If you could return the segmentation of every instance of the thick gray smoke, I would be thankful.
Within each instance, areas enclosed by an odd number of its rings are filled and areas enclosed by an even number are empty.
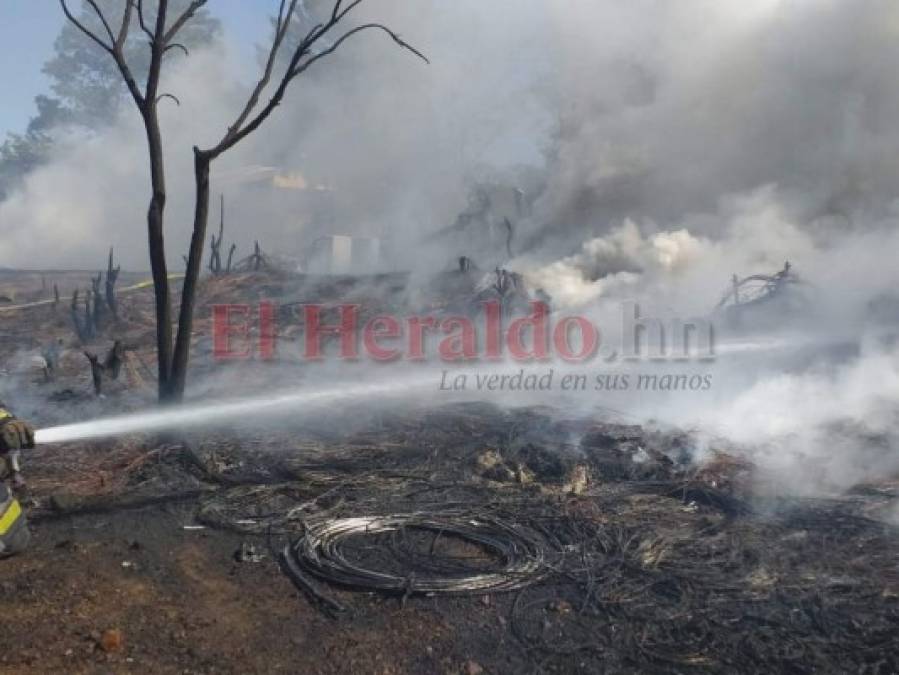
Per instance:
[[[356,21],[376,18],[389,24],[432,59],[429,67],[381,35],[364,35],[347,44],[335,58],[310,71],[296,85],[268,125],[216,165],[213,190],[226,194],[229,226],[227,234],[246,255],[257,238],[264,249],[302,256],[314,238],[323,233],[380,235],[408,254],[396,264],[408,266],[416,257],[407,244],[450,222],[464,205],[471,178],[519,162],[536,163],[553,120],[543,100],[532,92],[535,79],[548,80],[552,71],[545,52],[520,53],[521,45],[538,42],[545,23],[540,3],[505,0],[495,3],[413,3],[381,0],[362,7]],[[5,235],[0,245],[0,265],[94,268],[105,245],[114,243],[126,268],[147,268],[143,221],[148,195],[145,143],[139,117],[126,105],[116,126],[89,139],[62,134],[57,161],[31,175],[23,188],[0,206],[0,219]],[[193,197],[192,146],[215,143],[236,116],[253,83],[235,78],[253,69],[235,62],[245,52],[225,43],[212,51],[192,53],[189,59],[172,56],[163,89],[181,99],[180,107],[164,102],[163,128],[168,158],[169,198],[167,241],[171,261],[179,265],[189,239]],[[276,9],[277,3],[261,3],[259,12]]]
[[[767,186],[788,220],[817,233],[839,228],[869,229],[892,215],[899,137],[893,125],[899,105],[891,77],[899,64],[898,11],[888,0],[751,0],[747,2],[534,0],[415,2],[380,0],[366,8],[358,19],[381,17],[429,55],[433,65],[425,66],[376,35],[363,37],[300,83],[269,125],[220,165],[215,187],[233,203],[233,235],[243,247],[257,237],[271,249],[301,252],[318,231],[374,232],[406,242],[448,225],[464,207],[472,181],[505,176],[522,164],[545,169],[547,186],[517,241],[518,253],[571,254],[585,242],[632,218],[648,231],[687,228],[694,236],[720,236],[728,202]],[[17,256],[39,266],[92,268],[97,244],[119,243],[127,266],[145,267],[141,221],[147,194],[144,141],[135,112],[127,108],[118,125],[93,139],[64,138],[57,163],[35,173],[0,209],[4,234],[0,265],[18,265]],[[242,52],[223,45],[216,53],[197,54],[170,68],[167,88],[183,101],[165,114],[172,202],[168,243],[176,261],[186,246],[192,193],[190,146],[214,141],[235,114],[249,83],[236,80],[249,69],[234,62]],[[397,264],[409,268],[424,251],[402,245]],[[64,245],[46,247],[53,235]]]
[[[476,182],[515,182],[524,174],[541,177],[521,187],[532,207],[517,221],[511,261],[503,243],[483,253],[483,266],[502,261],[551,294],[560,307],[601,314],[603,304],[636,298],[651,308],[688,316],[710,312],[734,274],[775,272],[789,259],[810,286],[817,312],[805,335],[819,341],[866,340],[872,300],[887,298],[899,281],[896,265],[899,157],[899,7],[891,0],[496,0],[378,0],[358,17],[384,19],[431,58],[429,67],[375,35],[361,38],[299,83],[271,123],[216,166],[213,191],[225,193],[229,206],[227,236],[246,254],[256,238],[265,249],[302,256],[312,239],[323,233],[382,236],[397,269],[417,270],[443,267],[464,251],[467,234],[435,240],[431,235],[455,222]],[[893,442],[899,360],[891,347],[868,347],[853,361],[774,374],[755,363],[759,375],[703,405],[653,405],[653,411],[754,447],[757,457],[807,486],[837,487],[899,469]],[[129,268],[146,268],[143,216],[147,199],[146,154],[139,118],[129,109],[113,128],[89,139],[61,136],[57,161],[35,172],[0,208],[0,267],[96,267],[111,243]],[[223,44],[169,69],[165,89],[181,98],[164,113],[171,188],[167,230],[170,259],[177,263],[187,246],[193,192],[190,147],[215,141],[236,113],[249,86],[234,77],[237,50]],[[860,438],[876,438],[877,452],[862,452]],[[836,424],[846,442],[826,445]],[[820,476],[802,469],[810,459],[818,462]]]
[[[553,222],[601,229],[608,220],[639,216],[667,225],[693,215],[696,228],[715,234],[721,222],[714,218],[722,198],[774,184],[788,214],[819,227],[870,227],[870,222],[894,214],[895,155],[899,139],[894,122],[899,100],[890,78],[899,59],[899,9],[887,0],[859,3],[848,0],[755,0],[743,2],[637,0],[633,2],[552,2],[560,46],[561,124],[558,157],[544,205]]]

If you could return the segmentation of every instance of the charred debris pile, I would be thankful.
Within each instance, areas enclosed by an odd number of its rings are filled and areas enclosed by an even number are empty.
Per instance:
[[[338,409],[289,430],[210,434],[151,450],[113,474],[124,482],[105,497],[88,496],[65,505],[46,503],[43,518],[173,500],[192,504],[193,527],[237,533],[245,540],[234,560],[276,565],[296,586],[302,602],[309,602],[336,623],[372,620],[385,601],[403,607],[415,602],[438,613],[498,612],[509,640],[518,645],[522,660],[550,672],[813,672],[895,672],[895,637],[899,624],[899,542],[895,528],[871,517],[872,507],[896,496],[885,486],[834,500],[762,499],[753,496],[754,467],[722,451],[698,466],[696,440],[688,433],[570,417],[546,408],[504,409],[480,402],[400,412],[370,408],[348,425]]]
[[[899,571],[894,564],[899,547],[895,529],[866,516],[867,499],[770,501],[752,498],[753,466],[720,452],[699,468],[692,460],[696,442],[689,434],[592,420],[570,419],[546,409],[502,410],[486,404],[466,404],[402,415],[381,414],[344,437],[335,437],[322,419],[322,433],[302,444],[302,451],[279,453],[276,484],[233,487],[202,501],[198,521],[267,538],[284,571],[309,600],[340,622],[365,612],[368,594],[393,597],[399,602],[475,603],[498,607],[528,658],[551,671],[594,670],[753,672],[816,669],[887,673],[896,667],[893,635],[899,625]],[[216,459],[235,482],[251,467],[229,459],[225,446],[212,444],[199,453]]]

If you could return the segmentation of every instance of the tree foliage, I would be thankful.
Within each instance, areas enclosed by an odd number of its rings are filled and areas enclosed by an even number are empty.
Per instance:
[[[54,56],[44,65],[43,72],[51,79],[51,90],[69,116],[71,122],[88,129],[99,129],[113,121],[128,93],[115,63],[88,41],[75,26],[67,22],[55,41]],[[193,19],[179,34],[179,42],[190,50],[210,44],[221,34],[221,23],[206,10],[200,10]],[[136,15],[124,47],[125,57],[138,81],[145,81],[150,63],[145,34],[138,28]],[[107,16],[112,17],[113,22],[122,15],[122,0],[104,0],[98,4]],[[93,31],[103,31],[99,19],[93,11],[83,7],[78,20]],[[179,15],[189,5],[189,0],[170,0],[170,13]],[[156,2],[144,1],[146,15],[155,16]]]
[[[4,199],[27,174],[51,158],[54,132],[64,127],[74,127],[89,133],[103,129],[115,120],[127,98],[127,89],[116,66],[104,53],[88,42],[75,26],[66,21],[55,41],[53,56],[44,64],[43,71],[50,81],[50,93],[35,97],[36,112],[24,133],[10,133],[0,147],[0,200]],[[221,34],[221,23],[207,11],[201,9],[179,35],[179,42],[189,50],[212,44]],[[135,75],[140,81],[145,80],[149,66],[149,52],[146,48],[146,35],[138,28],[136,17],[124,49],[128,62],[132,64]],[[83,3],[77,18],[92,30],[103,30],[96,14]],[[97,4],[110,16],[121,16],[124,0],[102,0]],[[170,0],[171,12],[179,15],[188,5],[190,0]],[[157,2],[144,0],[145,12],[155,14]]]

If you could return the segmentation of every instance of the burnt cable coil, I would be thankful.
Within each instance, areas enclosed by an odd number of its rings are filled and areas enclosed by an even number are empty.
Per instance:
[[[350,517],[326,520],[308,525],[304,536],[294,543],[286,545],[282,557],[295,580],[301,582],[305,573],[332,584],[354,589],[407,596],[416,595],[456,595],[507,592],[525,587],[543,576],[545,569],[545,549],[538,535],[523,528],[493,517],[461,515],[401,514],[382,516]],[[448,569],[440,570],[434,563],[420,565],[405,575],[372,569],[350,560],[345,547],[350,538],[372,535],[403,533],[410,530],[429,532],[438,538],[447,536],[480,546],[497,558],[487,569],[473,573],[469,570],[454,574]]]

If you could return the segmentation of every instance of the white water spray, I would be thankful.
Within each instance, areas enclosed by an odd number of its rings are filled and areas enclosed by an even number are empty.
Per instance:
[[[236,420],[251,415],[257,418],[295,416],[312,411],[323,406],[362,400],[420,399],[429,394],[450,398],[499,396],[505,403],[522,400],[520,396],[537,396],[545,404],[545,396],[553,396],[554,403],[586,409],[599,409],[633,419],[642,419],[648,414],[658,421],[664,420],[663,409],[652,407],[645,409],[638,399],[628,398],[622,393],[620,403],[636,406],[633,415],[604,405],[609,402],[604,396],[597,399],[584,395],[564,396],[562,392],[519,392],[482,390],[478,387],[460,391],[439,390],[449,371],[426,369],[400,375],[392,374],[388,381],[344,382],[325,387],[306,384],[301,387],[246,399],[225,399],[177,408],[164,408],[37,430],[34,440],[40,445],[106,438],[129,434],[202,428],[211,424]],[[726,352],[759,352],[764,354],[777,353],[794,344],[790,341],[746,342],[718,346],[716,350]],[[535,372],[552,368],[558,381],[565,375],[584,373],[583,366],[555,361],[542,364]],[[476,367],[476,373],[481,377],[518,371],[522,364],[506,364]]]
[[[38,430],[34,437],[38,445],[88,440],[130,434],[203,427],[212,423],[239,419],[250,414],[257,416],[283,416],[305,412],[314,407],[359,399],[385,398],[435,390],[434,373],[421,373],[414,376],[391,378],[389,382],[335,385],[327,388],[292,390],[244,400],[222,400],[189,407],[155,410]]]
[[[390,399],[415,397],[417,401],[427,393],[458,397],[478,393],[483,397],[484,392],[438,391],[446,370],[427,370],[399,376],[392,375],[387,382],[349,383],[345,382],[325,388],[304,385],[302,390],[293,389],[247,399],[226,399],[190,406],[155,410],[36,430],[35,441],[39,445],[105,438],[129,434],[198,428],[214,423],[233,420],[250,415],[257,417],[282,417],[301,414],[322,406],[359,400],[376,400],[380,402]],[[508,365],[477,369],[481,375],[500,374],[509,369]]]

